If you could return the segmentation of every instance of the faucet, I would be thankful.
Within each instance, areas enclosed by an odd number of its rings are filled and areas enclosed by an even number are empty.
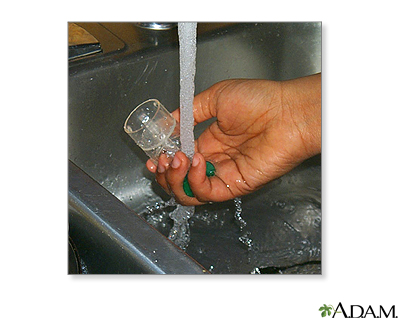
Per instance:
[[[137,22],[139,23],[134,23],[136,26],[147,29],[156,30],[169,30],[177,26],[177,23],[156,22]]]

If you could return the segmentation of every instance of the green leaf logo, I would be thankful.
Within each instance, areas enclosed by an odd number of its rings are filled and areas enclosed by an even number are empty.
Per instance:
[[[328,305],[328,307],[325,303],[323,306],[319,308],[319,311],[323,311],[321,313],[321,317],[325,317],[328,312],[329,317],[331,314],[331,308],[333,311],[333,307],[332,305]]]

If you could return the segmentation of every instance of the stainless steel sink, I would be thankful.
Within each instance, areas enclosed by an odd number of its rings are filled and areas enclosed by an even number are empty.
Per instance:
[[[240,230],[234,218],[235,206],[233,201],[199,207],[191,222],[191,242],[185,254],[176,246],[165,243],[171,222],[166,214],[160,214],[158,220],[148,213],[156,211],[155,206],[168,198],[145,167],[146,156],[123,131],[123,124],[126,117],[135,106],[150,98],[158,98],[171,112],[179,106],[179,61],[176,29],[161,31],[142,30],[131,23],[118,24],[106,24],[102,26],[125,43],[124,49],[97,55],[69,63],[69,157],[71,165],[70,175],[88,176],[86,186],[93,196],[85,198],[78,190],[78,178],[70,179],[70,234],[86,273],[203,273],[207,270],[213,273],[247,273],[273,269],[283,273],[319,273],[321,256],[321,157],[317,156],[255,193],[242,198],[243,204],[243,217],[247,223],[246,230]],[[221,80],[232,78],[258,78],[276,80],[285,80],[309,75],[321,72],[321,23],[272,23],[230,24],[226,26],[199,26],[198,46],[196,80],[196,94]],[[165,257],[179,255],[183,265],[180,269]],[[158,258],[149,258],[158,245],[163,252]],[[138,232],[129,224],[146,221]],[[145,36],[153,40],[141,46],[136,43]],[[114,209],[104,215],[104,200]],[[209,122],[196,127],[195,134],[200,134]],[[253,246],[247,246],[242,236],[252,238]],[[149,237],[153,240],[151,250],[146,246]],[[86,201],[91,202],[91,210],[85,210],[89,206]]]

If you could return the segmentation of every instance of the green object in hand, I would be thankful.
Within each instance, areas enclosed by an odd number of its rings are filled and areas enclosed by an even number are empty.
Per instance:
[[[188,175],[187,173],[183,182],[183,188],[186,195],[190,197],[194,197],[194,195],[190,187],[188,180]],[[215,174],[215,168],[213,164],[207,161],[206,164],[206,176],[209,177],[214,176]]]

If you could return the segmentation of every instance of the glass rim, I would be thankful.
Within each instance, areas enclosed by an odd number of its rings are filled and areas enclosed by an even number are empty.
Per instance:
[[[143,130],[143,127],[141,127],[135,130],[128,130],[128,122],[131,117],[139,108],[148,103],[153,101],[154,102],[158,103],[159,107],[157,111],[149,121],[153,120],[156,116],[159,111],[161,105],[162,106],[163,106],[159,100],[154,98],[151,98],[141,103],[134,108],[130,113],[126,119],[124,123],[124,131],[128,134],[135,133],[141,130]]]

